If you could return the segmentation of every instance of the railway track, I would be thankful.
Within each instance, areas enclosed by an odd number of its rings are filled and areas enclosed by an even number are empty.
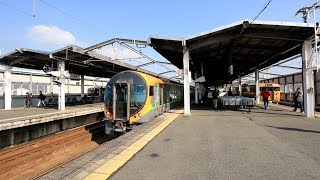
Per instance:
[[[7,149],[0,151],[0,179],[29,179],[38,176],[75,158],[97,147],[102,143],[112,139],[104,134],[104,122],[100,122],[96,123],[81,127],[76,128],[38,139]]]

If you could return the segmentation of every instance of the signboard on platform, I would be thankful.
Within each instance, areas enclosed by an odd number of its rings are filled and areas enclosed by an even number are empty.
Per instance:
[[[80,80],[81,78],[82,77],[78,74],[76,74],[70,73],[70,79],[73,80]]]

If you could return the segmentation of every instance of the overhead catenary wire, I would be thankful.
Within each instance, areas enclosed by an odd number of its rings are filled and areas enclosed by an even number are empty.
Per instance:
[[[45,23],[50,24],[49,22],[36,16],[36,1],[34,1],[33,6],[33,14],[23,10],[17,7],[10,4],[6,3],[2,1],[0,1],[0,3],[4,5],[22,13],[29,16],[34,18]],[[49,3],[43,0],[38,0],[41,2],[67,16],[79,22],[86,24],[86,27],[90,27],[92,29],[96,31],[97,29],[97,28],[92,26],[78,18],[71,14]],[[163,65],[164,64],[154,63],[161,67],[166,69],[170,69],[169,68]],[[136,60],[134,61],[136,61],[142,64],[140,61]],[[148,60],[151,60],[147,58],[145,58]]]
[[[49,24],[53,24],[48,21],[38,17],[39,16],[35,16],[35,14],[32,14],[17,7],[10,4],[6,3],[2,1],[0,1],[0,4],[2,4],[8,7],[20,12],[33,18],[44,23]],[[73,34],[77,34],[71,31],[69,32],[72,32]],[[58,25],[57,27],[59,27]]]
[[[66,11],[59,8],[43,0],[40,0],[40,1],[49,6],[69,17],[77,21],[85,24],[87,25],[89,24],[83,21],[71,14],[67,12]],[[154,63],[166,69],[170,69],[169,68],[161,64],[157,63]],[[91,26],[91,25],[87,27],[89,27],[95,30],[96,32],[96,28]],[[138,60],[133,60],[138,62],[141,64],[139,65],[144,64]],[[129,48],[125,46],[126,48],[131,49]],[[148,59],[147,57],[146,59]],[[113,47],[113,44],[112,45]],[[114,47],[113,48],[114,50]]]
[[[250,24],[254,22],[252,21],[255,21],[263,12],[269,5],[272,1],[273,0],[268,0],[268,1],[265,5],[255,17],[250,23]]]
[[[0,4],[2,4],[6,6],[21,12],[22,13],[23,13],[29,16],[34,17],[36,17],[34,15],[25,11],[21,9],[6,3],[2,1],[0,1]]]

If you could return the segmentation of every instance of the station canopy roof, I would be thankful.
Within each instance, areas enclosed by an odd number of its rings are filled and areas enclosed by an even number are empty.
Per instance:
[[[101,55],[92,51],[85,52],[83,48],[71,45],[52,52],[48,52],[29,49],[22,48],[18,48],[14,51],[1,57],[0,58],[0,64],[6,66],[11,66],[15,67],[31,69],[36,70],[42,70],[45,65],[49,66],[53,70],[57,70],[57,61],[61,60],[65,62],[65,69],[71,73],[90,76],[111,78],[114,75],[122,71],[129,70],[134,70],[142,72],[159,77],[165,79],[165,78],[157,74],[135,66],[115,60],[113,60],[109,57]]]
[[[203,74],[205,77],[208,85],[217,85],[222,83],[226,83],[238,78],[239,75],[243,76],[254,72],[257,66],[262,69],[282,60],[289,58],[302,52],[302,43],[314,34],[313,24],[292,22],[257,21],[253,21],[244,20],[189,37],[183,38],[177,38],[154,36],[150,36],[148,43],[158,52],[176,66],[181,69],[183,68],[183,53],[182,42],[185,41],[187,47],[190,55],[190,69],[193,77],[195,72],[201,76],[201,63],[203,63]],[[228,68],[233,64],[233,74],[228,74]]]

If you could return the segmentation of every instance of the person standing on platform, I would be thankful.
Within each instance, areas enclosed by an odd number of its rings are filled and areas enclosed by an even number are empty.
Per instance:
[[[233,96],[233,94],[231,90],[231,88],[229,88],[228,95],[229,96]]]
[[[38,103],[38,107],[40,107],[40,104],[43,104],[44,107],[46,107],[45,100],[46,97],[42,94],[42,91],[40,91],[40,93],[38,97],[39,101]]]
[[[294,94],[294,98],[295,108],[294,107],[293,111],[296,111],[299,106],[300,108],[300,112],[304,112],[303,109],[303,93],[300,87],[299,86]]]
[[[219,91],[215,88],[216,89],[212,92],[213,102],[213,108],[216,109],[217,109],[218,101]]]
[[[269,106],[269,101],[270,93],[268,89],[268,88],[265,87],[261,93],[262,99],[263,97],[264,107],[265,109],[269,109],[269,107],[268,104]]]

